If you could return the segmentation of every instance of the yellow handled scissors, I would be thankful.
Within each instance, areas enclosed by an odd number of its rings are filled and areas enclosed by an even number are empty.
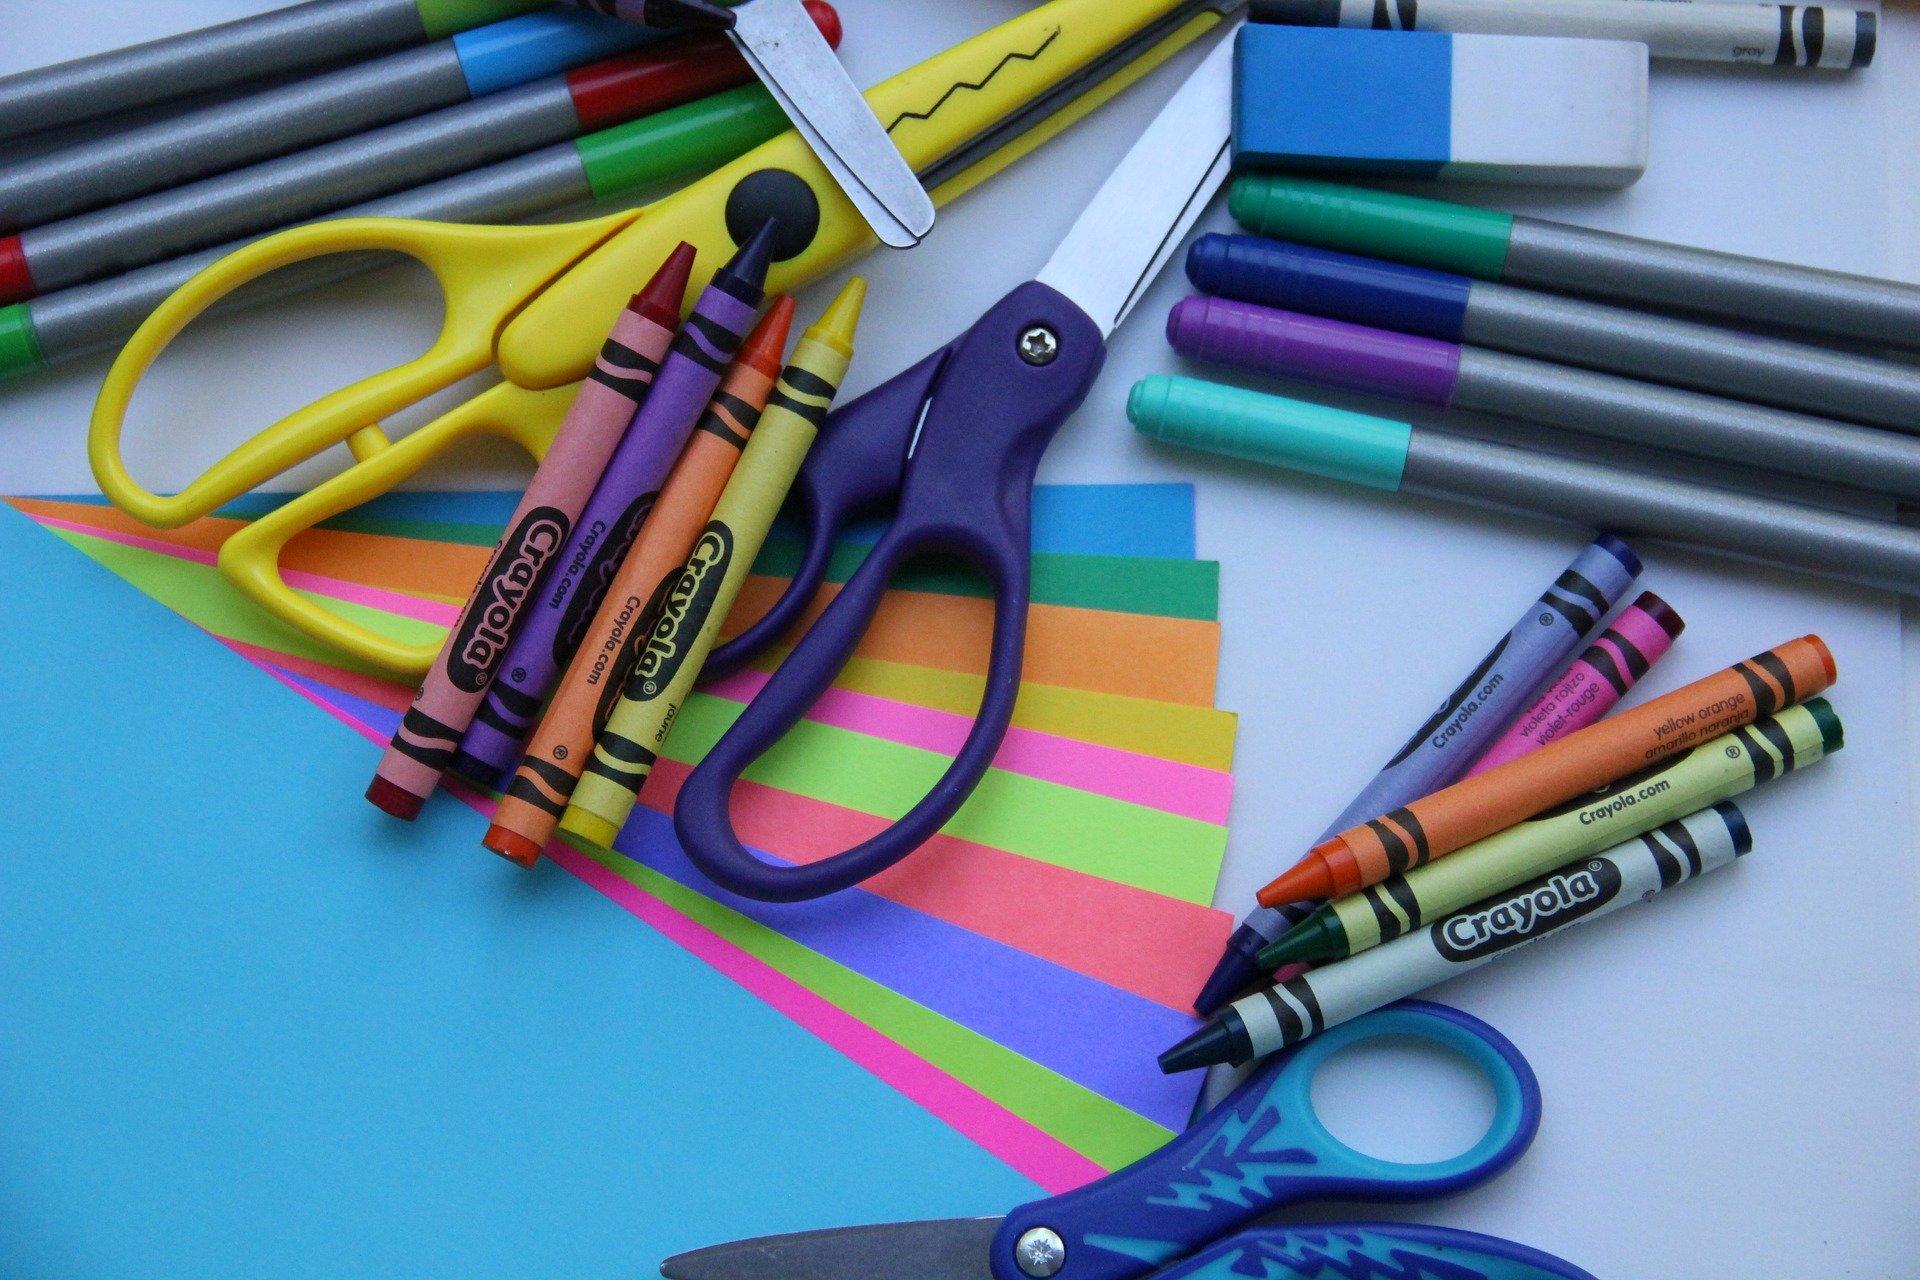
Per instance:
[[[171,528],[196,519],[336,444],[346,443],[355,460],[348,469],[228,538],[219,565],[244,593],[294,627],[394,675],[422,675],[438,646],[403,644],[314,603],[286,585],[279,562],[283,546],[301,532],[397,486],[455,443],[475,434],[502,435],[541,457],[602,341],[631,292],[678,240],[698,249],[694,294],[744,235],[770,216],[779,217],[784,241],[768,289],[790,291],[874,247],[870,229],[797,134],[787,132],[655,205],[559,226],[489,227],[393,219],[346,219],[293,228],[240,248],[181,287],[147,319],[118,356],[98,396],[90,427],[89,454],[96,479],[112,502],[149,525]],[[231,451],[176,495],[153,494],[130,478],[120,449],[122,426],[134,389],[155,358],[188,323],[231,292],[270,271],[314,258],[369,250],[396,251],[422,262],[437,278],[447,302],[442,327],[432,346],[412,361],[340,389],[276,422]],[[937,202],[944,203],[993,175],[1093,110],[1222,20],[1245,0],[1052,0],[876,86],[866,97]],[[505,380],[394,443],[380,428],[382,421],[495,363]]]

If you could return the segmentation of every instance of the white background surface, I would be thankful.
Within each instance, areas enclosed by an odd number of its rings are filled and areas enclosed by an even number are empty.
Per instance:
[[[1807,630],[1827,637],[1843,673],[1832,698],[1847,723],[1849,748],[1833,761],[1751,798],[1757,852],[1737,868],[1453,985],[1443,996],[1499,1024],[1538,1067],[1547,1120],[1532,1155],[1487,1189],[1401,1215],[1509,1236],[1566,1256],[1602,1277],[1913,1276],[1920,1251],[1920,1040],[1915,1011],[1920,908],[1908,696],[1920,658],[1893,598],[1646,545],[1646,579],[1689,619],[1688,633],[1648,683],[1659,692]],[[1219,901],[1234,910],[1311,838],[1585,540],[1571,528],[1313,483],[1144,446],[1121,412],[1135,378],[1176,368],[1158,325],[1186,284],[1170,270],[1116,340],[1106,375],[1051,451],[1041,478],[1059,482],[1197,479],[1201,555],[1223,561],[1224,659],[1219,703],[1243,713],[1231,854]],[[1920,277],[1920,15],[1890,13],[1875,68],[1852,78],[1657,67],[1648,176],[1624,194],[1455,193],[1580,222],[1845,269]],[[134,472],[161,489],[176,487],[269,418],[425,343],[435,323],[429,291],[391,275],[208,328],[162,368],[135,410]],[[1165,71],[951,210],[922,248],[862,264],[874,283],[851,392],[902,369],[1032,272],[1174,82]],[[0,74],[259,10],[247,0],[155,0],[109,7],[0,0]],[[104,363],[96,360],[0,393],[0,491],[90,490],[82,445],[85,415]],[[843,0],[846,60],[865,84],[1022,8],[1013,0]],[[1458,1123],[1405,1092],[1362,1117],[1365,1127],[1460,1133]],[[434,478],[441,483],[496,484],[521,472],[490,456]]]

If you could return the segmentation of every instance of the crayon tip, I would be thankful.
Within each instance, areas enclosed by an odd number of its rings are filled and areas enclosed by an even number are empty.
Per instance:
[[[415,795],[381,777],[376,776],[369,785],[365,794],[367,800],[392,817],[405,821],[411,821],[418,817],[424,803],[424,797]]]
[[[540,846],[519,833],[498,825],[491,825],[483,838],[483,846],[498,855],[523,867],[530,868],[536,864],[540,855]]]
[[[1317,848],[1292,868],[1258,891],[1257,898],[1262,906],[1275,908],[1302,901],[1335,896],[1337,889],[1330,871]]]
[[[559,824],[561,830],[601,847],[610,847],[619,833],[618,827],[602,818],[577,807],[568,807]]]
[[[1338,926],[1329,922],[1330,913],[1316,913],[1297,925],[1260,951],[1257,962],[1264,970],[1273,971],[1286,966],[1340,958],[1345,944],[1344,929],[1337,938],[1333,933]]]
[[[830,346],[849,356],[853,353],[854,341],[867,291],[867,283],[864,278],[858,276],[849,279],[823,313],[807,332],[807,337]]]
[[[777,378],[782,368],[785,350],[796,308],[794,298],[779,294],[741,347],[737,357],[739,363],[763,373],[769,378]]]
[[[747,283],[757,290],[763,287],[772,262],[772,255],[778,229],[778,220],[770,217],[764,220],[758,229],[742,244],[717,274],[732,277]]]
[[[669,329],[676,327],[679,323],[697,251],[692,244],[682,240],[668,256],[653,276],[629,301],[629,308],[641,316]]]
[[[1231,1063],[1234,1057],[1234,1037],[1223,1020],[1214,1020],[1158,1056],[1158,1064],[1163,1074],[1173,1075],[1186,1071]]]
[[[1686,627],[1684,620],[1663,598],[1650,591],[1644,591],[1634,602],[1634,606],[1651,616],[1670,639],[1677,639]]]
[[[1192,1005],[1195,1011],[1204,1016],[1212,1014],[1264,975],[1256,959],[1264,939],[1257,931],[1242,925],[1232,935],[1223,954]]]

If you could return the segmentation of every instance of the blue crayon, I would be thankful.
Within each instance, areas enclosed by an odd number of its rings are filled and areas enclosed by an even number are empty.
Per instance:
[[[1621,539],[1603,533],[1575,559],[1362,791],[1337,815],[1315,844],[1369,818],[1391,811],[1457,781],[1570,659],[1624,597],[1642,570],[1639,558]],[[1208,1016],[1264,975],[1256,954],[1308,913],[1290,908],[1256,908],[1236,928],[1218,965],[1193,1004],[1196,1011]]]

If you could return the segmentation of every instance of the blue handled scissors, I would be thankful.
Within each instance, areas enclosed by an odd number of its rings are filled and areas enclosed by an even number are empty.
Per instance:
[[[660,1268],[667,1280],[1183,1280],[1411,1280],[1594,1280],[1586,1271],[1537,1250],[1491,1237],[1435,1227],[1380,1223],[1350,1223],[1244,1229],[1255,1216],[1302,1200],[1334,1196],[1407,1200],[1439,1197],[1482,1183],[1507,1169],[1530,1145],[1541,1117],[1538,1083],[1523,1055],[1493,1027],[1447,1006],[1409,1000],[1347,1023],[1275,1056],[1221,1104],[1160,1150],[1085,1187],[1015,1209],[1003,1218],[954,1219],[823,1230],[718,1245],[669,1258]],[[1383,1037],[1412,1038],[1451,1051],[1475,1066],[1493,1085],[1496,1104],[1492,1126],[1470,1150],[1447,1160],[1414,1165],[1378,1159],[1347,1146],[1329,1132],[1314,1111],[1310,1086],[1319,1067],[1346,1047]]]
[[[708,658],[707,673],[723,674],[782,637],[812,599],[824,575],[836,536],[851,522],[879,513],[892,516],[888,529],[755,698],[685,780],[675,810],[676,829],[689,857],[714,881],[742,895],[776,902],[806,899],[840,890],[887,868],[926,841],[956,812],[987,770],[1010,724],[1019,687],[1029,594],[1031,490],[1040,457],[1060,426],[1084,400],[1104,362],[1106,339],[1130,311],[1225,179],[1229,166],[1231,43],[1223,40],[1199,65],[1112,173],[1036,279],[1016,287],[957,339],[829,418],[794,487],[807,535],[803,557],[787,590],[760,621]],[[980,569],[993,590],[994,622],[985,691],[971,730],[949,766],[924,797],[890,827],[829,859],[798,866],[774,866],[749,852],[733,830],[727,800],[742,772],[801,720],[851,657],[900,565],[924,552],[951,555]],[[1244,0],[1212,0],[1224,18]]]

